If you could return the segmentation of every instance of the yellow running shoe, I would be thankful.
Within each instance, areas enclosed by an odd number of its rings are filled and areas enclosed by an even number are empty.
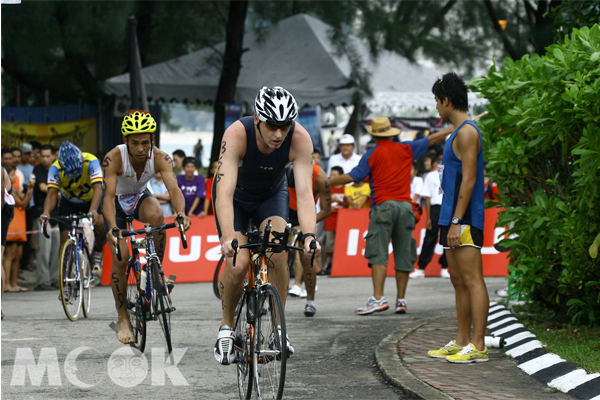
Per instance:
[[[428,351],[428,356],[435,358],[445,358],[448,356],[456,354],[460,352],[464,348],[457,345],[454,339],[446,345],[438,350],[432,350]]]
[[[473,344],[469,344],[462,349],[459,353],[446,357],[447,362],[458,363],[486,362],[489,361],[488,352],[487,346],[483,351],[477,351]]]

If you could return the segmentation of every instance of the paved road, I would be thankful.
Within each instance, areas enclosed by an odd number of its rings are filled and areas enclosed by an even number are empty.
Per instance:
[[[172,296],[177,310],[172,317],[173,345],[181,350],[177,368],[165,371],[162,333],[157,322],[150,323],[145,358],[129,384],[142,383],[131,388],[122,387],[112,379],[114,369],[119,367],[117,357],[125,347],[118,344],[115,333],[108,326],[116,317],[110,288],[102,287],[93,289],[92,318],[71,322],[67,320],[57,299],[58,292],[5,293],[2,306],[6,318],[2,323],[2,397],[7,399],[110,398],[122,397],[126,393],[128,398],[187,399],[237,399],[235,368],[217,365],[212,354],[220,319],[220,302],[214,297],[210,283],[178,284]],[[354,310],[365,303],[372,290],[371,278],[330,278],[319,280],[316,317],[310,319],[303,316],[304,299],[289,299],[286,311],[289,335],[297,353],[290,359],[284,397],[298,399],[406,399],[402,392],[385,381],[376,366],[374,356],[376,346],[404,321],[427,318],[445,318],[454,313],[454,294],[449,280],[434,278],[411,280],[408,291],[409,313],[403,316],[396,315],[390,310],[370,316],[355,316]],[[489,293],[504,286],[504,278],[487,278]],[[395,282],[389,277],[386,286],[389,301],[395,298]],[[47,357],[50,373],[44,373],[38,358],[42,351]],[[38,370],[30,366],[25,377],[27,358],[30,353],[38,363]]]

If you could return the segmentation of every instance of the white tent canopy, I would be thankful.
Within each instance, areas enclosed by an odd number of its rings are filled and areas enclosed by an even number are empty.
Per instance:
[[[347,84],[351,71],[350,62],[346,56],[338,56],[329,38],[332,27],[306,14],[300,14],[279,22],[268,28],[268,34],[260,37],[255,31],[244,35],[244,47],[249,49],[242,55],[242,67],[237,84],[235,102],[252,104],[259,89],[263,86],[282,86],[290,91],[300,105],[338,105],[351,103],[353,89],[333,89]],[[375,97],[367,103],[383,109],[395,107],[406,108],[433,107],[435,103],[431,91],[434,80],[444,75],[440,71],[410,63],[407,59],[392,52],[381,49],[377,61],[370,59],[368,43],[355,37],[350,37],[363,61],[363,66],[371,73],[371,86]],[[144,68],[142,73],[147,95],[150,100],[183,101],[213,101],[216,97],[221,71],[221,65],[215,51],[224,52],[225,42],[211,48],[207,48],[164,62]],[[123,74],[104,81],[103,88],[106,93],[121,96],[129,95],[129,74]],[[484,101],[470,93],[470,105]]]

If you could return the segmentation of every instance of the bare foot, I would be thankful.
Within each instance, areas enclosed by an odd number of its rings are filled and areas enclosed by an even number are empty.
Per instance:
[[[129,318],[121,320],[121,318],[118,323],[118,331],[117,335],[120,342],[124,344],[135,343],[135,338],[130,326]]]

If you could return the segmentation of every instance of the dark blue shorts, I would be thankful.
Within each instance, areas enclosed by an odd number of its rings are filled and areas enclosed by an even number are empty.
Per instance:
[[[245,231],[249,229],[248,224],[251,217],[255,224],[259,224],[263,221],[274,216],[278,216],[282,218],[287,222],[289,217],[289,191],[287,185],[287,181],[283,180],[280,185],[264,193],[250,193],[240,188],[236,188],[233,201],[234,215],[234,228],[236,232]],[[213,179],[213,204],[216,204],[217,198],[217,179]],[[219,238],[222,234],[217,213],[215,207],[215,219]]]

